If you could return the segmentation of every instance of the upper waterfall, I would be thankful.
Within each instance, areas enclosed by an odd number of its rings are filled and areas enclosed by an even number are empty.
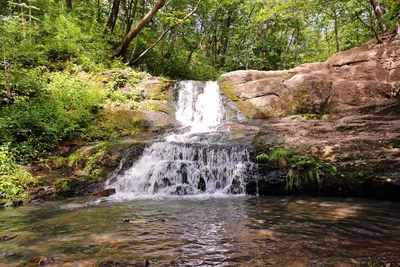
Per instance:
[[[230,131],[219,131],[218,126],[224,123],[225,113],[219,86],[216,82],[183,81],[175,84],[176,96],[176,119],[184,126],[175,133],[170,133],[162,137],[162,139],[146,147],[141,158],[123,172],[110,179],[108,186],[117,189],[117,195],[151,195],[155,194],[172,195],[181,195],[219,192],[240,194],[245,192],[245,178],[255,173],[255,166],[250,160],[250,151],[245,144],[230,141]]]
[[[193,81],[184,81],[177,84],[178,90],[178,99],[176,105],[176,118],[182,125],[192,127],[192,131],[207,131],[221,123],[224,117],[224,110],[220,94],[218,83],[209,81],[205,83]]]

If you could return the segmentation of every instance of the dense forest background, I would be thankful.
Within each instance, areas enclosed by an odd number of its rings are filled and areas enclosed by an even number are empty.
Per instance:
[[[274,70],[291,68],[306,62],[323,61],[331,54],[354,47],[376,36],[378,42],[380,34],[390,30],[399,30],[400,0],[200,0],[0,0],[0,200],[5,199],[9,205],[27,197],[25,191],[32,178],[20,165],[53,149],[62,141],[80,139],[88,141],[111,138],[97,131],[95,119],[103,104],[117,102],[134,103],[141,95],[121,95],[114,90],[124,79],[115,76],[113,82],[106,90],[96,87],[90,78],[107,70],[126,70],[131,73],[130,82],[141,79],[148,73],[173,79],[192,79],[199,80],[216,79],[222,72],[244,69]]]

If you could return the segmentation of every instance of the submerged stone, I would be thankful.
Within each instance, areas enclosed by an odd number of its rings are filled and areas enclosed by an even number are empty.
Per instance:
[[[92,197],[108,197],[112,195],[116,194],[116,190],[113,188],[108,188],[110,189],[106,189],[102,191],[92,193]]]
[[[39,256],[37,257],[36,257],[30,260],[29,262],[34,265],[41,266],[47,265],[50,264],[52,264],[56,261],[52,258],[47,258],[43,256]]]

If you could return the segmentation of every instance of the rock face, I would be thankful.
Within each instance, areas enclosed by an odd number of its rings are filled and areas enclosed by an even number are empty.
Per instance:
[[[258,71],[254,70],[233,72],[222,75],[218,82],[227,96],[232,99],[247,118],[252,119],[260,119],[298,114],[328,114],[341,113],[365,106],[385,104],[391,101],[400,94],[400,40],[393,40],[391,35],[382,36],[383,44],[378,44],[373,40],[359,47],[335,54],[323,63],[304,64],[294,69],[285,71]]]
[[[257,125],[260,130],[253,143],[256,154],[267,153],[271,147],[282,147],[295,151],[300,154],[310,155],[321,161],[335,165],[339,171],[334,177],[324,177],[319,192],[315,186],[303,186],[301,193],[335,196],[357,196],[396,200],[400,200],[400,103],[396,103],[365,110],[360,110],[357,114],[339,115],[329,119],[311,120],[295,115],[280,119],[267,121],[248,121],[249,124]],[[259,164],[258,194],[263,195],[285,194],[286,173],[272,164]]]
[[[314,184],[303,185],[301,193],[312,194],[342,196],[357,196],[396,200],[400,199],[400,40],[395,40],[388,34],[381,38],[384,43],[378,44],[373,40],[359,47],[335,54],[322,63],[305,64],[291,70],[279,71],[238,71],[225,74],[218,80],[223,92],[245,116],[248,120],[243,121],[246,125],[260,127],[253,143],[256,154],[267,153],[274,147],[281,147],[302,155],[306,154],[322,162],[335,165],[338,171],[336,175],[323,177],[321,187]],[[272,163],[259,164],[259,180],[248,183],[246,191],[251,194],[257,192],[261,195],[270,195],[289,194],[285,190],[287,171],[280,169]]]

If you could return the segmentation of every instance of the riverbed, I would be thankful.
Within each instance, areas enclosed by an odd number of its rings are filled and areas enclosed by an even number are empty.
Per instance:
[[[287,197],[260,197],[221,195],[199,195],[182,197],[157,197],[122,200],[114,197],[98,200],[83,198],[49,203],[29,204],[19,208],[12,208],[0,211],[0,237],[7,235],[14,238],[8,241],[0,242],[0,266],[26,266],[30,259],[41,256],[54,258],[55,262],[51,266],[95,266],[107,260],[119,262],[121,266],[132,266],[147,259],[152,266],[364,266],[399,266],[400,262],[400,203],[358,199]]]

